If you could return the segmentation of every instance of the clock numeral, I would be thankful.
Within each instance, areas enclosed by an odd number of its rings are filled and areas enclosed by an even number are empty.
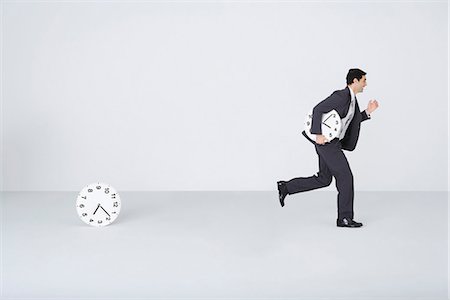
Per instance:
[[[109,188],[105,188],[105,194],[109,194],[110,191]]]
[[[112,199],[115,199],[116,198],[116,194],[111,194]]]
[[[118,207],[118,202],[114,202],[113,205],[113,207]]]
[[[93,189],[88,189],[88,192],[93,192]]]
[[[87,213],[83,213],[82,215],[83,217],[87,216]]]
[[[96,189],[99,190],[101,189],[101,186],[96,186]]]
[[[95,220],[91,219],[90,218],[89,222],[93,222]]]
[[[338,123],[340,122],[336,121],[336,125],[340,124]]]
[[[87,197],[88,196],[82,196],[81,198],[85,199],[86,201]]]
[[[98,220],[98,224],[101,224],[102,222],[102,220]]]
[[[310,124],[309,120],[307,123],[308,127]]]
[[[330,139],[332,136],[331,132],[329,135]]]
[[[80,204],[79,206],[80,208],[84,208],[85,207],[84,204]]]
[[[113,211],[112,214],[116,214],[116,211]]]
[[[106,217],[106,221],[110,221],[112,219],[110,217]]]

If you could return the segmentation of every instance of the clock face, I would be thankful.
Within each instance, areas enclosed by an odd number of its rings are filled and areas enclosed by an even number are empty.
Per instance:
[[[121,204],[119,195],[114,188],[107,184],[103,183],[93,183],[82,189],[77,198],[76,207],[79,217],[87,224],[98,227],[109,225],[118,217],[121,208]]]
[[[330,111],[330,112],[323,114],[321,127],[322,131],[322,135],[326,137],[328,141],[330,141],[339,136],[342,124],[341,119],[338,113],[334,110]],[[307,115],[305,122],[305,131],[309,138],[315,141],[316,139],[316,135],[310,133],[312,122],[312,109]]]

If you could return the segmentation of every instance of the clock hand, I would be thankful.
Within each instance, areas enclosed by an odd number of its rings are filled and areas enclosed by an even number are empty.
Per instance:
[[[99,203],[96,209],[93,214],[95,215],[96,212],[100,206],[100,205]]]
[[[322,122],[326,122],[332,115],[330,115],[327,119]]]
[[[100,206],[105,213],[110,217],[109,213],[107,213],[105,209],[101,206]]]
[[[322,124],[324,125],[331,129],[332,128],[325,123]]]

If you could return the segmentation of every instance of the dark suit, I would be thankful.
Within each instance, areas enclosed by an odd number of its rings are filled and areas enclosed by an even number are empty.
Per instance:
[[[315,141],[310,140],[303,131],[303,135],[311,142],[315,145],[319,160],[319,171],[316,175],[309,177],[299,177],[286,182],[286,187],[289,194],[293,194],[325,187],[330,185],[333,177],[335,177],[338,194],[338,218],[341,219],[345,217],[353,219],[354,215],[353,208],[354,189],[353,184],[353,175],[347,160],[342,150],[354,151],[358,140],[360,129],[360,122],[370,119],[365,111],[361,112],[355,97],[355,109],[353,117],[347,129],[343,139],[336,138],[329,142],[323,145],[316,144]],[[335,91],[328,97],[315,106],[313,110],[311,133],[316,134],[321,134],[321,124],[322,114],[326,113],[332,110],[336,110],[342,119],[347,115],[351,101],[351,94],[348,86],[344,89]]]

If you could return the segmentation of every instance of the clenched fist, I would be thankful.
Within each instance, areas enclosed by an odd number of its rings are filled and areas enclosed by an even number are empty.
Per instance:
[[[370,100],[367,107],[366,111],[369,115],[370,114],[377,109],[379,105],[377,101],[378,100]]]

